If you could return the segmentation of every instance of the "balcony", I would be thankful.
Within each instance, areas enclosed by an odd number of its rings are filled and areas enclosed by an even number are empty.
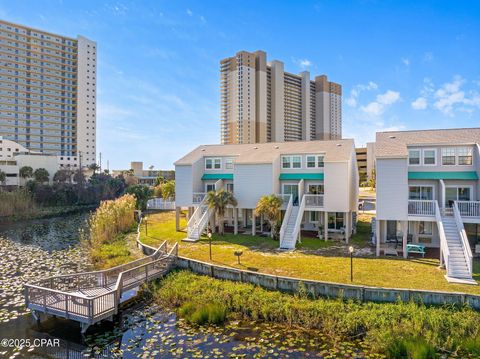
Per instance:
[[[408,203],[408,215],[411,216],[430,217],[434,217],[435,215],[436,201],[434,200],[409,200]]]
[[[324,206],[324,195],[316,194],[306,194],[304,195],[305,205],[305,209],[322,209]]]
[[[202,192],[194,192],[192,198],[192,204],[200,204],[203,200],[205,197],[206,193]]]
[[[457,204],[460,215],[465,222],[469,222],[480,223],[480,201],[455,201],[456,205]]]

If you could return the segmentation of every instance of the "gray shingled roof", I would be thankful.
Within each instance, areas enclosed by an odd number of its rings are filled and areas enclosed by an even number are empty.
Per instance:
[[[462,128],[460,129],[444,129],[432,130],[402,131],[377,132],[376,137],[375,153],[377,158],[386,157],[384,158],[408,157],[407,145],[442,145],[465,144],[471,144],[480,143],[480,128]]]
[[[325,162],[336,162],[347,161],[354,150],[354,139],[344,139],[342,140],[320,141],[305,141],[285,142],[253,144],[215,145],[201,145],[174,163],[176,165],[189,165],[195,162],[202,157],[209,156],[236,156],[235,163],[251,164],[258,163],[270,163],[281,154],[306,154],[325,153]]]

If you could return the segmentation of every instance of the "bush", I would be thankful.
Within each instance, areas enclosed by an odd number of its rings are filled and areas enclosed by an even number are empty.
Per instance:
[[[31,194],[28,190],[23,189],[19,189],[11,192],[0,191],[0,217],[5,216],[27,216],[31,214],[36,212],[36,206]]]
[[[222,324],[226,319],[226,311],[225,307],[220,304],[215,303],[205,304],[198,304],[191,302],[185,302],[181,307],[178,312],[181,317],[186,319],[188,323],[200,325],[211,324]]]
[[[403,359],[434,359],[438,358],[434,347],[431,345],[425,342],[425,340],[420,338],[414,338],[404,339],[400,338],[392,341],[386,350],[388,358]]]

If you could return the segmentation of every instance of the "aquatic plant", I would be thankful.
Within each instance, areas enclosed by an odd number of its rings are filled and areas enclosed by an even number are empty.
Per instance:
[[[217,303],[213,303],[203,304],[191,302],[186,302],[180,307],[179,311],[179,315],[184,318],[190,323],[199,325],[210,324],[219,324],[223,323],[226,319],[226,310],[224,306]]]
[[[423,342],[418,350],[419,355],[411,358],[429,358],[431,351],[446,352],[474,353],[475,343],[472,338],[480,338],[480,314],[468,307],[445,306],[441,307],[429,307],[414,302],[404,303],[361,303],[336,299],[317,299],[313,300],[303,293],[295,295],[266,290],[251,284],[219,280],[185,271],[179,271],[171,274],[158,284],[154,295],[158,304],[173,309],[180,308],[188,301],[190,306],[210,304],[223,305],[229,317],[246,320],[261,320],[301,327],[307,329],[319,329],[333,341],[341,342],[361,339],[375,351],[385,354],[387,350],[402,350],[415,344],[412,335],[421,333]]]
[[[22,189],[9,192],[0,190],[0,217],[5,216],[27,216],[33,213],[37,210],[35,203],[29,191]]]

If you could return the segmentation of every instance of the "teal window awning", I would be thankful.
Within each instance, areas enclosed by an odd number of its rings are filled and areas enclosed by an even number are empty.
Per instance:
[[[324,180],[324,173],[281,173],[279,177],[280,180]]]
[[[408,179],[411,180],[441,180],[439,179],[446,180],[479,180],[478,174],[474,171],[450,171],[448,172],[408,172]]]
[[[201,179],[204,180],[221,180],[219,179],[226,180],[233,180],[233,174],[221,173],[208,173],[204,174],[203,175]]]

